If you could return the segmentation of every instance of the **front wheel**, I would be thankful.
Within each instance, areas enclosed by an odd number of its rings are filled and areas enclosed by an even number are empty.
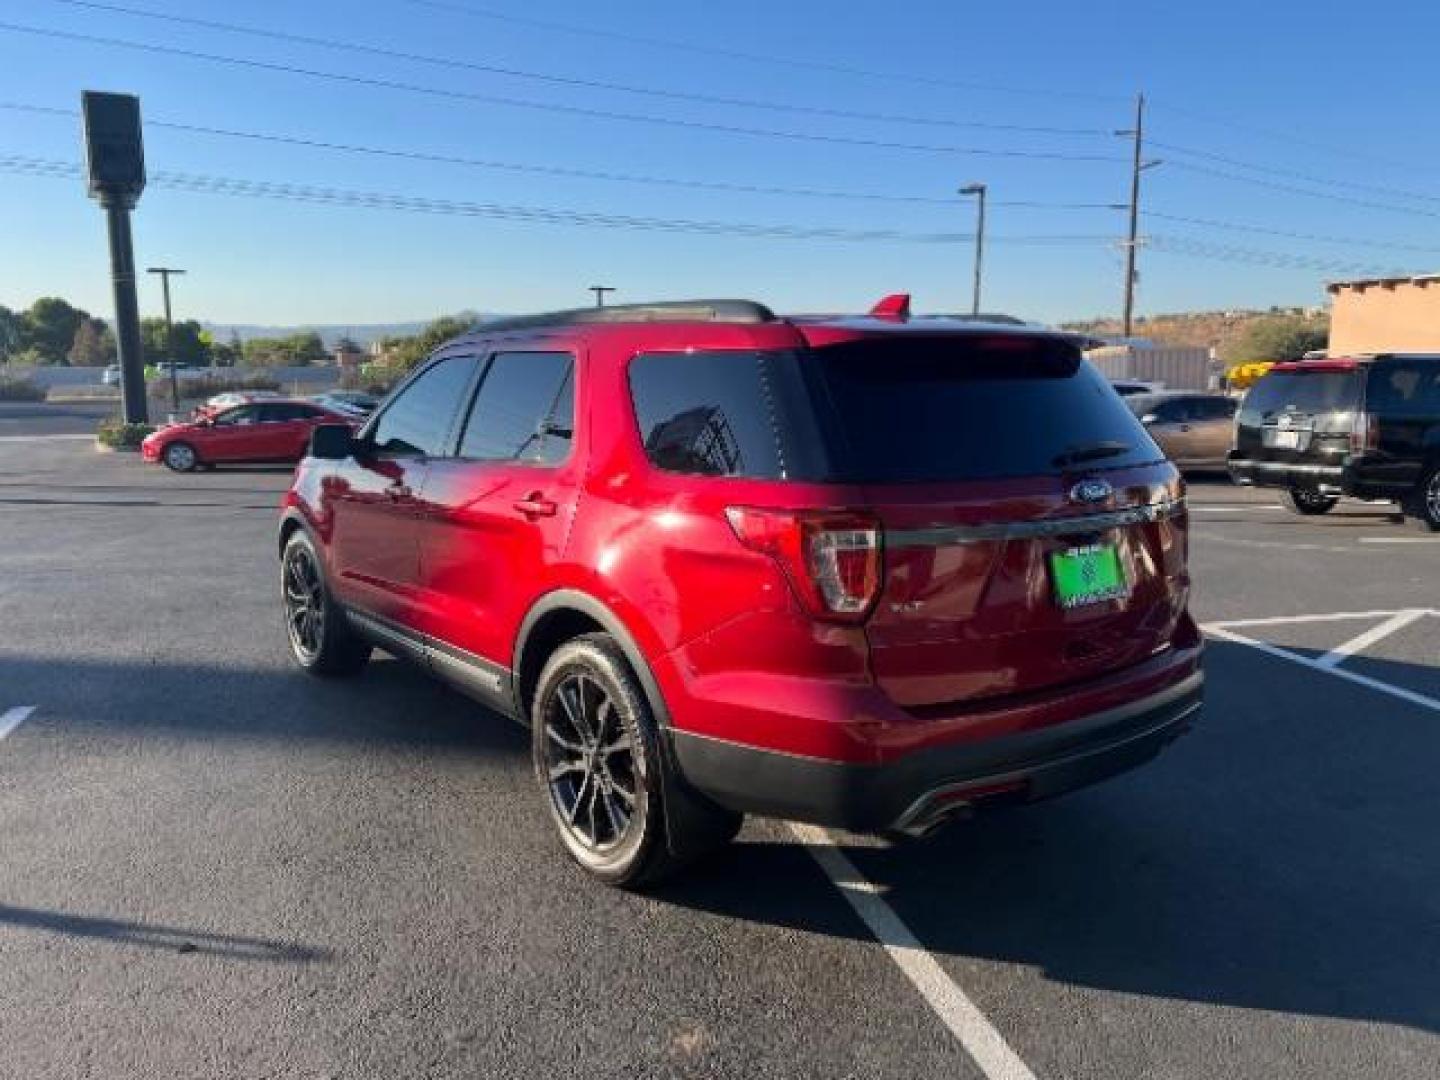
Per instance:
[[[538,680],[531,711],[533,766],[551,818],[572,858],[592,875],[609,884],[631,888],[656,883],[688,861],[673,855],[667,842],[663,795],[669,778],[655,723],[644,693],[621,649],[610,636],[586,634],[561,646],[548,660]],[[695,830],[694,843],[681,845],[692,853],[733,836],[740,818],[727,815],[726,828],[711,828],[717,823],[690,819],[670,826]]]
[[[1407,516],[1413,520],[1415,524],[1425,531],[1440,532],[1440,465],[1429,471],[1417,486],[1406,507]]]
[[[1328,513],[1339,503],[1338,496],[1327,495],[1315,490],[1301,489],[1289,489],[1284,497],[1284,505],[1293,512],[1305,516],[1316,516]]]
[[[191,471],[199,465],[199,456],[193,447],[187,443],[178,441],[168,444],[163,452],[162,459],[164,464],[173,471],[182,472]]]
[[[330,596],[324,577],[320,558],[312,542],[303,530],[297,530],[288,540],[282,557],[281,588],[288,640],[292,656],[300,667],[313,674],[324,676],[344,676],[356,674],[364,667],[372,651],[370,645],[355,634],[344,613]]]

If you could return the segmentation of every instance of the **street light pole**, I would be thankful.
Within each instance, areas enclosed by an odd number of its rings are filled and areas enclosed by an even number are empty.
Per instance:
[[[974,272],[972,310],[972,315],[979,316],[981,308],[982,273],[986,219],[986,206],[987,184],[975,182],[966,185],[957,190],[960,195],[977,195],[977,223],[975,237]]]
[[[166,328],[166,352],[170,367],[170,375],[172,395],[172,407],[175,412],[179,412],[178,376],[173,351],[173,327],[170,288],[170,275],[184,275],[185,270],[167,267],[150,267],[147,272],[160,275],[162,279]]]
[[[588,287],[588,291],[594,292],[596,302],[595,306],[598,308],[604,306],[604,294],[616,291],[615,287],[597,285]]]

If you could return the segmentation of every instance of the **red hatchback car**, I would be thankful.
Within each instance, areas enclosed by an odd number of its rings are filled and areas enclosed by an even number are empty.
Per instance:
[[[734,834],[746,812],[894,835],[919,835],[969,807],[1052,796],[1145,762],[1190,725],[1202,703],[1201,638],[1188,612],[1187,519],[1181,479],[1136,419],[1066,335],[1041,329],[908,317],[908,304],[894,297],[866,318],[783,319],[751,301],[709,301],[583,310],[492,322],[440,349],[396,390],[362,430],[321,426],[285,500],[279,536],[283,604],[294,658],[314,674],[356,674],[375,645],[410,658],[492,707],[530,725],[537,785],[567,851],[593,874],[618,885],[651,881]]]
[[[202,412],[192,421],[162,426],[142,441],[142,457],[149,462],[162,462],[172,470],[183,471],[221,463],[296,463],[305,455],[313,429],[318,425],[348,423],[347,417],[307,401],[269,399],[245,403],[207,415]]]

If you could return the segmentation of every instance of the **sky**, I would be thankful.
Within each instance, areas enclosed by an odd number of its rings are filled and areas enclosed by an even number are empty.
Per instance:
[[[111,306],[103,216],[68,168],[82,159],[78,102],[84,88],[132,93],[141,97],[150,183],[134,216],[137,264],[186,268],[175,284],[176,317],[269,324],[393,322],[464,310],[514,313],[588,303],[588,285],[614,285],[613,302],[696,296],[749,296],[786,311],[863,310],[887,292],[910,291],[920,311],[968,309],[976,204],[955,189],[979,181],[989,189],[983,308],[1047,322],[1119,313],[1128,187],[1136,93],[1147,95],[1142,208],[1138,312],[1324,304],[1328,279],[1440,269],[1440,159],[1433,60],[1440,6],[1424,0],[1367,5],[1306,0],[983,4],[854,0],[613,0],[602,6],[554,0],[250,0],[0,0],[0,304],[19,307],[56,294],[109,318]],[[141,281],[141,314],[160,313],[158,280]]]

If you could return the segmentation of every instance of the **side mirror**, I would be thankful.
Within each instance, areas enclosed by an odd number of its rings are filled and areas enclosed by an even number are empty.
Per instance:
[[[351,456],[356,442],[352,428],[345,424],[322,424],[316,426],[312,431],[310,440],[309,455],[317,459],[339,461]]]

